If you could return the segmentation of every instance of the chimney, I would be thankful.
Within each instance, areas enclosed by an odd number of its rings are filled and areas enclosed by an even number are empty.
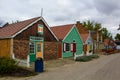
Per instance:
[[[80,21],[77,21],[76,24],[80,24]]]
[[[80,25],[80,21],[76,21],[76,26],[79,27]]]

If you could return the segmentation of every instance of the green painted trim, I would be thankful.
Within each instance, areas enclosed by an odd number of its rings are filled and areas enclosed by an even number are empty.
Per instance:
[[[37,42],[41,41],[44,41],[44,38],[42,37],[30,36],[29,40],[32,41],[39,41]],[[40,38],[42,40],[35,40],[35,38]],[[33,38],[33,39],[32,40],[32,38]]]
[[[42,57],[44,59],[44,38],[43,37],[30,36],[30,38],[29,38],[29,42],[33,42],[34,43],[34,53],[30,53],[30,50],[29,50],[29,58],[30,58],[30,62],[34,62],[36,60],[36,53],[37,51],[36,51],[36,44],[37,42],[42,42],[42,53],[43,53]],[[35,39],[34,38],[41,38],[41,40],[32,40],[31,38]],[[31,49],[29,48],[29,49]],[[32,59],[32,60],[31,60]]]
[[[44,40],[43,43],[42,47],[43,47],[42,51],[43,55],[42,54],[43,61],[44,59]]]

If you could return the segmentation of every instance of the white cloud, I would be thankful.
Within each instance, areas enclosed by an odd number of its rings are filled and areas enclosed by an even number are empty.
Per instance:
[[[102,23],[103,27],[107,27],[107,28],[110,32],[114,34],[119,33],[120,33],[118,30],[117,32],[117,28],[120,22],[120,18],[119,20],[120,14],[120,4],[119,6],[120,1],[118,0],[83,0],[1,0],[0,3],[0,20],[10,22],[18,20],[22,20],[38,16],[42,15],[41,14],[41,8],[43,8],[43,16],[50,26],[53,25],[63,24],[74,23],[79,20],[82,21],[86,20],[90,20]]]

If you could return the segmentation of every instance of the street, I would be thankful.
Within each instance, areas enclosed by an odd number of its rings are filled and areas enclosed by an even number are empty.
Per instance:
[[[71,64],[69,64],[62,66],[54,68],[51,68],[44,72],[39,74],[40,75],[28,77],[22,78],[16,78],[10,77],[4,78],[0,78],[0,80],[120,80],[120,53],[116,53],[118,54],[106,55],[101,55],[99,59],[97,59],[87,62],[75,62]]]

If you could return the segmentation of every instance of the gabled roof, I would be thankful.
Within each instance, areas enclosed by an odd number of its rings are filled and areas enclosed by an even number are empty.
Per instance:
[[[50,30],[50,31],[57,41],[58,39],[57,38],[53,33],[50,29],[47,23],[45,21],[43,17],[37,17],[35,18],[30,19],[23,21],[18,22],[11,24],[9,24],[5,26],[0,29],[0,38],[10,38],[14,37],[20,33],[28,28],[40,20],[42,20],[45,24],[47,26],[48,30]]]
[[[59,40],[63,40],[65,37],[67,35],[74,25],[75,24],[66,24],[68,25],[63,25],[51,27],[51,29],[55,35],[56,35]]]
[[[82,26],[82,24],[78,21],[76,24],[76,26],[78,30],[79,33],[82,34],[89,34],[89,32],[86,28]]]
[[[86,41],[89,35],[89,31],[84,27],[82,25],[79,21],[77,21],[76,26],[81,37],[84,43]]]
[[[87,33],[85,34],[80,34],[81,37],[83,42],[85,42],[88,38],[89,34]]]
[[[2,28],[1,30],[0,28],[0,37],[11,37],[12,36],[27,26],[40,18],[41,17],[36,17],[38,18],[35,18],[23,21],[11,24],[7,25],[3,27]]]

